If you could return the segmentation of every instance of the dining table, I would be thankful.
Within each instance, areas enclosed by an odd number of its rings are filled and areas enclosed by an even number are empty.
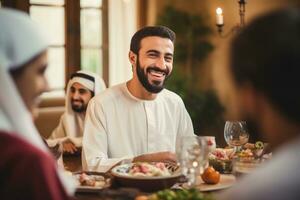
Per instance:
[[[75,199],[80,200],[110,200],[114,199],[121,200],[134,200],[137,196],[144,195],[149,195],[152,193],[150,192],[146,192],[138,190],[140,189],[134,188],[130,188],[119,185],[116,181],[115,182],[113,176],[112,179],[111,186],[107,188],[97,190],[89,191],[91,192],[81,191],[76,191],[75,194]],[[63,159],[65,170],[69,171],[73,173],[78,173],[82,172],[81,158],[80,155],[72,156],[73,155],[68,155],[63,157]],[[220,188],[217,189],[219,190],[210,190],[208,187],[208,190],[202,192],[207,193],[214,194],[218,193]],[[106,176],[111,176],[111,172],[110,171],[103,174]],[[212,186],[207,186],[210,187]]]
[[[75,193],[75,199],[80,200],[110,200],[114,199],[123,200],[132,200],[137,196],[142,194],[146,194],[134,188],[127,188],[119,186],[118,184],[113,181],[112,180],[111,186],[108,188],[98,190],[94,190],[89,192],[83,191],[85,192],[77,191]],[[79,155],[64,155],[63,157],[64,169],[73,173],[78,173],[82,172],[81,156]],[[110,171],[105,174],[107,176],[111,176]]]

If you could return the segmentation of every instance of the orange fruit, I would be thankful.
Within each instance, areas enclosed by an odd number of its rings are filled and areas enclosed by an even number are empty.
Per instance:
[[[220,173],[217,171],[212,167],[207,167],[209,168],[206,168],[204,172],[201,176],[202,179],[205,183],[210,184],[217,184],[220,180]]]

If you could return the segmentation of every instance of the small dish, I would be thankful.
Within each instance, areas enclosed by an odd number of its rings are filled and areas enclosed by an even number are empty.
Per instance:
[[[78,184],[76,188],[76,192],[97,192],[100,190],[102,190],[111,186],[111,177],[106,174],[97,172],[88,172],[84,171],[86,172],[78,172],[73,174],[73,176],[78,182]],[[84,184],[81,180],[82,175],[90,180],[97,182],[93,185],[82,185]]]
[[[226,174],[221,174],[220,181],[219,183],[215,184],[207,184],[203,182],[200,176],[198,177],[199,181],[199,183],[196,187],[199,191],[204,192],[219,190],[228,188],[232,186],[232,185],[236,183],[236,179],[234,175]],[[189,187],[185,182],[182,186],[183,188],[188,189],[189,189]]]

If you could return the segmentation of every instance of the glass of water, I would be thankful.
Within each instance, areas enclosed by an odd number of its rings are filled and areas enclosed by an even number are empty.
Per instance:
[[[195,135],[196,136],[183,136],[180,140],[176,150],[179,164],[181,168],[182,173],[187,179],[187,183],[189,187],[193,187],[193,186],[197,185],[197,177],[203,172],[205,164],[207,163],[208,154],[207,143],[205,139]]]

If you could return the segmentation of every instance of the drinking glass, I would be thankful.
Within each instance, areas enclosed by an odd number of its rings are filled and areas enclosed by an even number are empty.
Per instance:
[[[228,145],[234,147],[234,152],[235,152],[239,151],[240,147],[248,142],[249,136],[248,130],[246,126],[246,122],[242,121],[226,121],[224,129],[224,138]]]
[[[180,165],[182,174],[187,178],[187,183],[189,187],[193,187],[193,186],[197,185],[197,176],[199,176],[203,171],[204,166],[207,162],[207,157],[208,152],[206,140],[205,139],[198,136],[184,136],[179,139],[179,144],[176,149],[179,165]]]
[[[252,159],[236,158],[233,162],[233,173],[236,177],[241,178],[239,177],[247,175],[251,173],[252,173],[252,171],[260,166],[262,162],[261,161],[260,159]]]

